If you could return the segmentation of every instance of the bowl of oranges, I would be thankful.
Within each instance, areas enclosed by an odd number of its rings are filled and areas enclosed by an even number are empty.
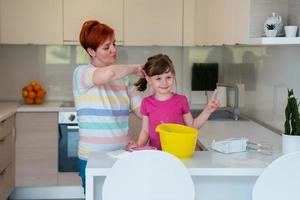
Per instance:
[[[22,88],[22,95],[24,99],[26,105],[27,104],[41,104],[44,102],[44,98],[46,94],[46,90],[43,88],[42,87],[37,81],[33,80],[29,82],[29,84]]]

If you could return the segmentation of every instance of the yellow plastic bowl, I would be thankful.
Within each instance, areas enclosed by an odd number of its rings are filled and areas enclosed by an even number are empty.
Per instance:
[[[156,127],[156,131],[160,134],[160,140],[163,152],[164,151],[170,153],[176,156],[181,159],[186,159],[192,156],[194,152],[196,144],[198,134],[198,130],[194,128],[182,125],[169,123],[163,123],[165,124],[161,124]]]

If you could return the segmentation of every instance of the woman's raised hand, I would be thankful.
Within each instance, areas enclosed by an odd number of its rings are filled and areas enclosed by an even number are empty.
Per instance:
[[[142,65],[138,65],[136,72],[136,75],[140,77],[144,77],[145,76],[144,73],[144,69],[143,71],[144,65],[143,63]]]

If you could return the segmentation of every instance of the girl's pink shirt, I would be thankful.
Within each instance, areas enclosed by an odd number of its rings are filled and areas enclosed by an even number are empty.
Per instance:
[[[159,135],[154,129],[161,123],[169,123],[184,124],[183,115],[190,112],[188,101],[185,96],[179,94],[173,93],[172,97],[167,100],[163,101],[158,101],[160,100],[155,99],[154,95],[146,97],[142,100],[141,107],[141,114],[149,117],[149,126],[150,146],[153,146],[160,150],[161,150],[161,147]]]

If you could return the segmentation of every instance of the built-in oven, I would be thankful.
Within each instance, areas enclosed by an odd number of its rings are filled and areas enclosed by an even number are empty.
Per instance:
[[[58,159],[59,157],[58,164],[58,171],[61,172],[78,172],[78,157],[77,152],[78,152],[79,130],[78,123],[77,119],[76,112],[59,112],[59,134],[58,141],[59,151]]]

